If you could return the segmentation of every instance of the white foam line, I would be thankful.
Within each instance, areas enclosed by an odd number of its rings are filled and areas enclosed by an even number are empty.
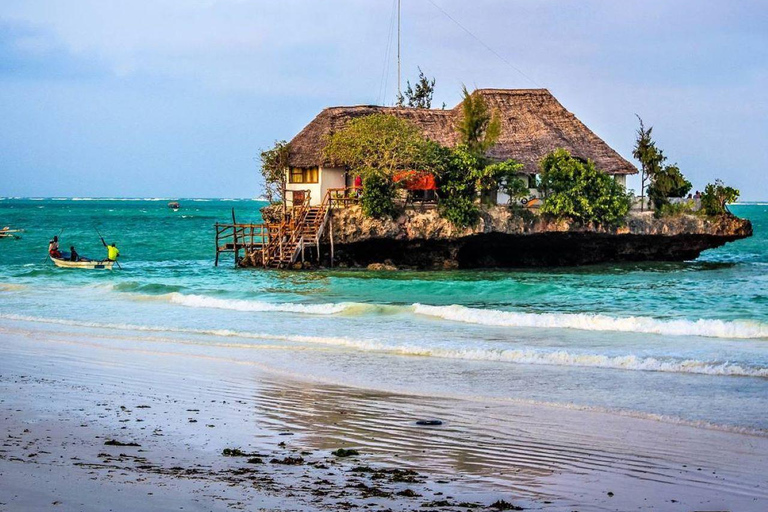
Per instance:
[[[596,331],[630,332],[682,336],[694,336],[749,339],[754,338],[768,338],[768,325],[756,321],[740,320],[729,321],[705,319],[693,320],[660,320],[648,317],[615,317],[599,314],[548,313],[528,313],[470,308],[458,305],[444,306],[435,306],[416,304],[413,307],[415,313],[426,316],[441,318],[445,320],[490,326],[509,327],[560,328]]]
[[[221,309],[248,312],[283,312],[300,313],[316,315],[331,315],[344,312],[347,308],[354,305],[346,303],[306,304],[282,303],[273,303],[232,299],[223,299],[193,294],[187,295],[175,292],[165,295],[170,302],[190,307]]]

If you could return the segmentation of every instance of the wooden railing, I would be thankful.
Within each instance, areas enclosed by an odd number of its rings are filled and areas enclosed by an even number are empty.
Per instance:
[[[326,195],[329,199],[329,207],[334,208],[343,208],[360,202],[360,198],[362,194],[362,187],[354,187],[333,188],[329,188]]]
[[[236,261],[239,260],[239,251],[244,249],[247,253],[251,253],[268,245],[276,228],[276,224],[235,224],[215,223],[216,239],[216,256],[215,265],[218,265],[219,255],[222,252],[234,252]]]
[[[301,227],[304,223],[306,216],[309,211],[311,198],[311,191],[305,190],[304,201],[298,205],[294,204],[289,217],[283,219],[276,231],[274,236],[270,238],[268,243],[262,252],[263,265],[268,267],[271,262],[284,260],[286,255],[286,250],[295,251],[297,246],[300,242],[301,234]]]
[[[332,209],[343,208],[359,203],[362,190],[358,187],[329,188],[316,211],[317,215],[310,223],[307,219],[310,210],[311,194],[309,190],[301,191],[305,198],[299,203],[293,201],[293,206],[288,208],[281,223],[245,224],[236,224],[233,211],[233,223],[216,223],[216,266],[221,252],[234,252],[236,267],[240,261],[239,252],[242,248],[249,255],[260,251],[263,267],[278,267],[287,261],[294,261],[301,250],[302,257],[305,244],[316,244],[319,252],[319,243]],[[311,240],[305,240],[307,230],[313,234]]]

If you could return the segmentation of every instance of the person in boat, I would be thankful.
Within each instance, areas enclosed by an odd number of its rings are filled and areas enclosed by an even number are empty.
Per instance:
[[[61,258],[61,254],[59,250],[58,237],[59,236],[54,236],[53,240],[50,241],[48,250],[51,257],[57,258]]]
[[[79,255],[76,251],[74,246],[70,246],[70,261],[75,262],[80,261],[80,257]]]
[[[120,253],[117,247],[116,248],[116,243],[113,242],[112,244],[107,246],[108,254],[108,260],[113,261],[117,261],[118,257],[119,257]]]

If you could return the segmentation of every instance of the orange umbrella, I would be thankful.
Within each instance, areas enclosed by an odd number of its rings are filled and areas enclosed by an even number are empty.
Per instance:
[[[392,180],[396,183],[403,183],[403,184],[407,190],[437,190],[436,180],[433,174],[424,171],[408,170],[396,172]]]

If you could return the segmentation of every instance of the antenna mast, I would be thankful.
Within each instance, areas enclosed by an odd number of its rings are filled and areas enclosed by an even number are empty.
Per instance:
[[[397,38],[397,71],[398,93],[398,101],[401,96],[401,63],[400,50],[401,46],[400,41],[401,37],[401,25],[400,21],[401,17],[400,15],[401,11],[401,0],[398,0],[398,4],[397,17],[398,21]]]

